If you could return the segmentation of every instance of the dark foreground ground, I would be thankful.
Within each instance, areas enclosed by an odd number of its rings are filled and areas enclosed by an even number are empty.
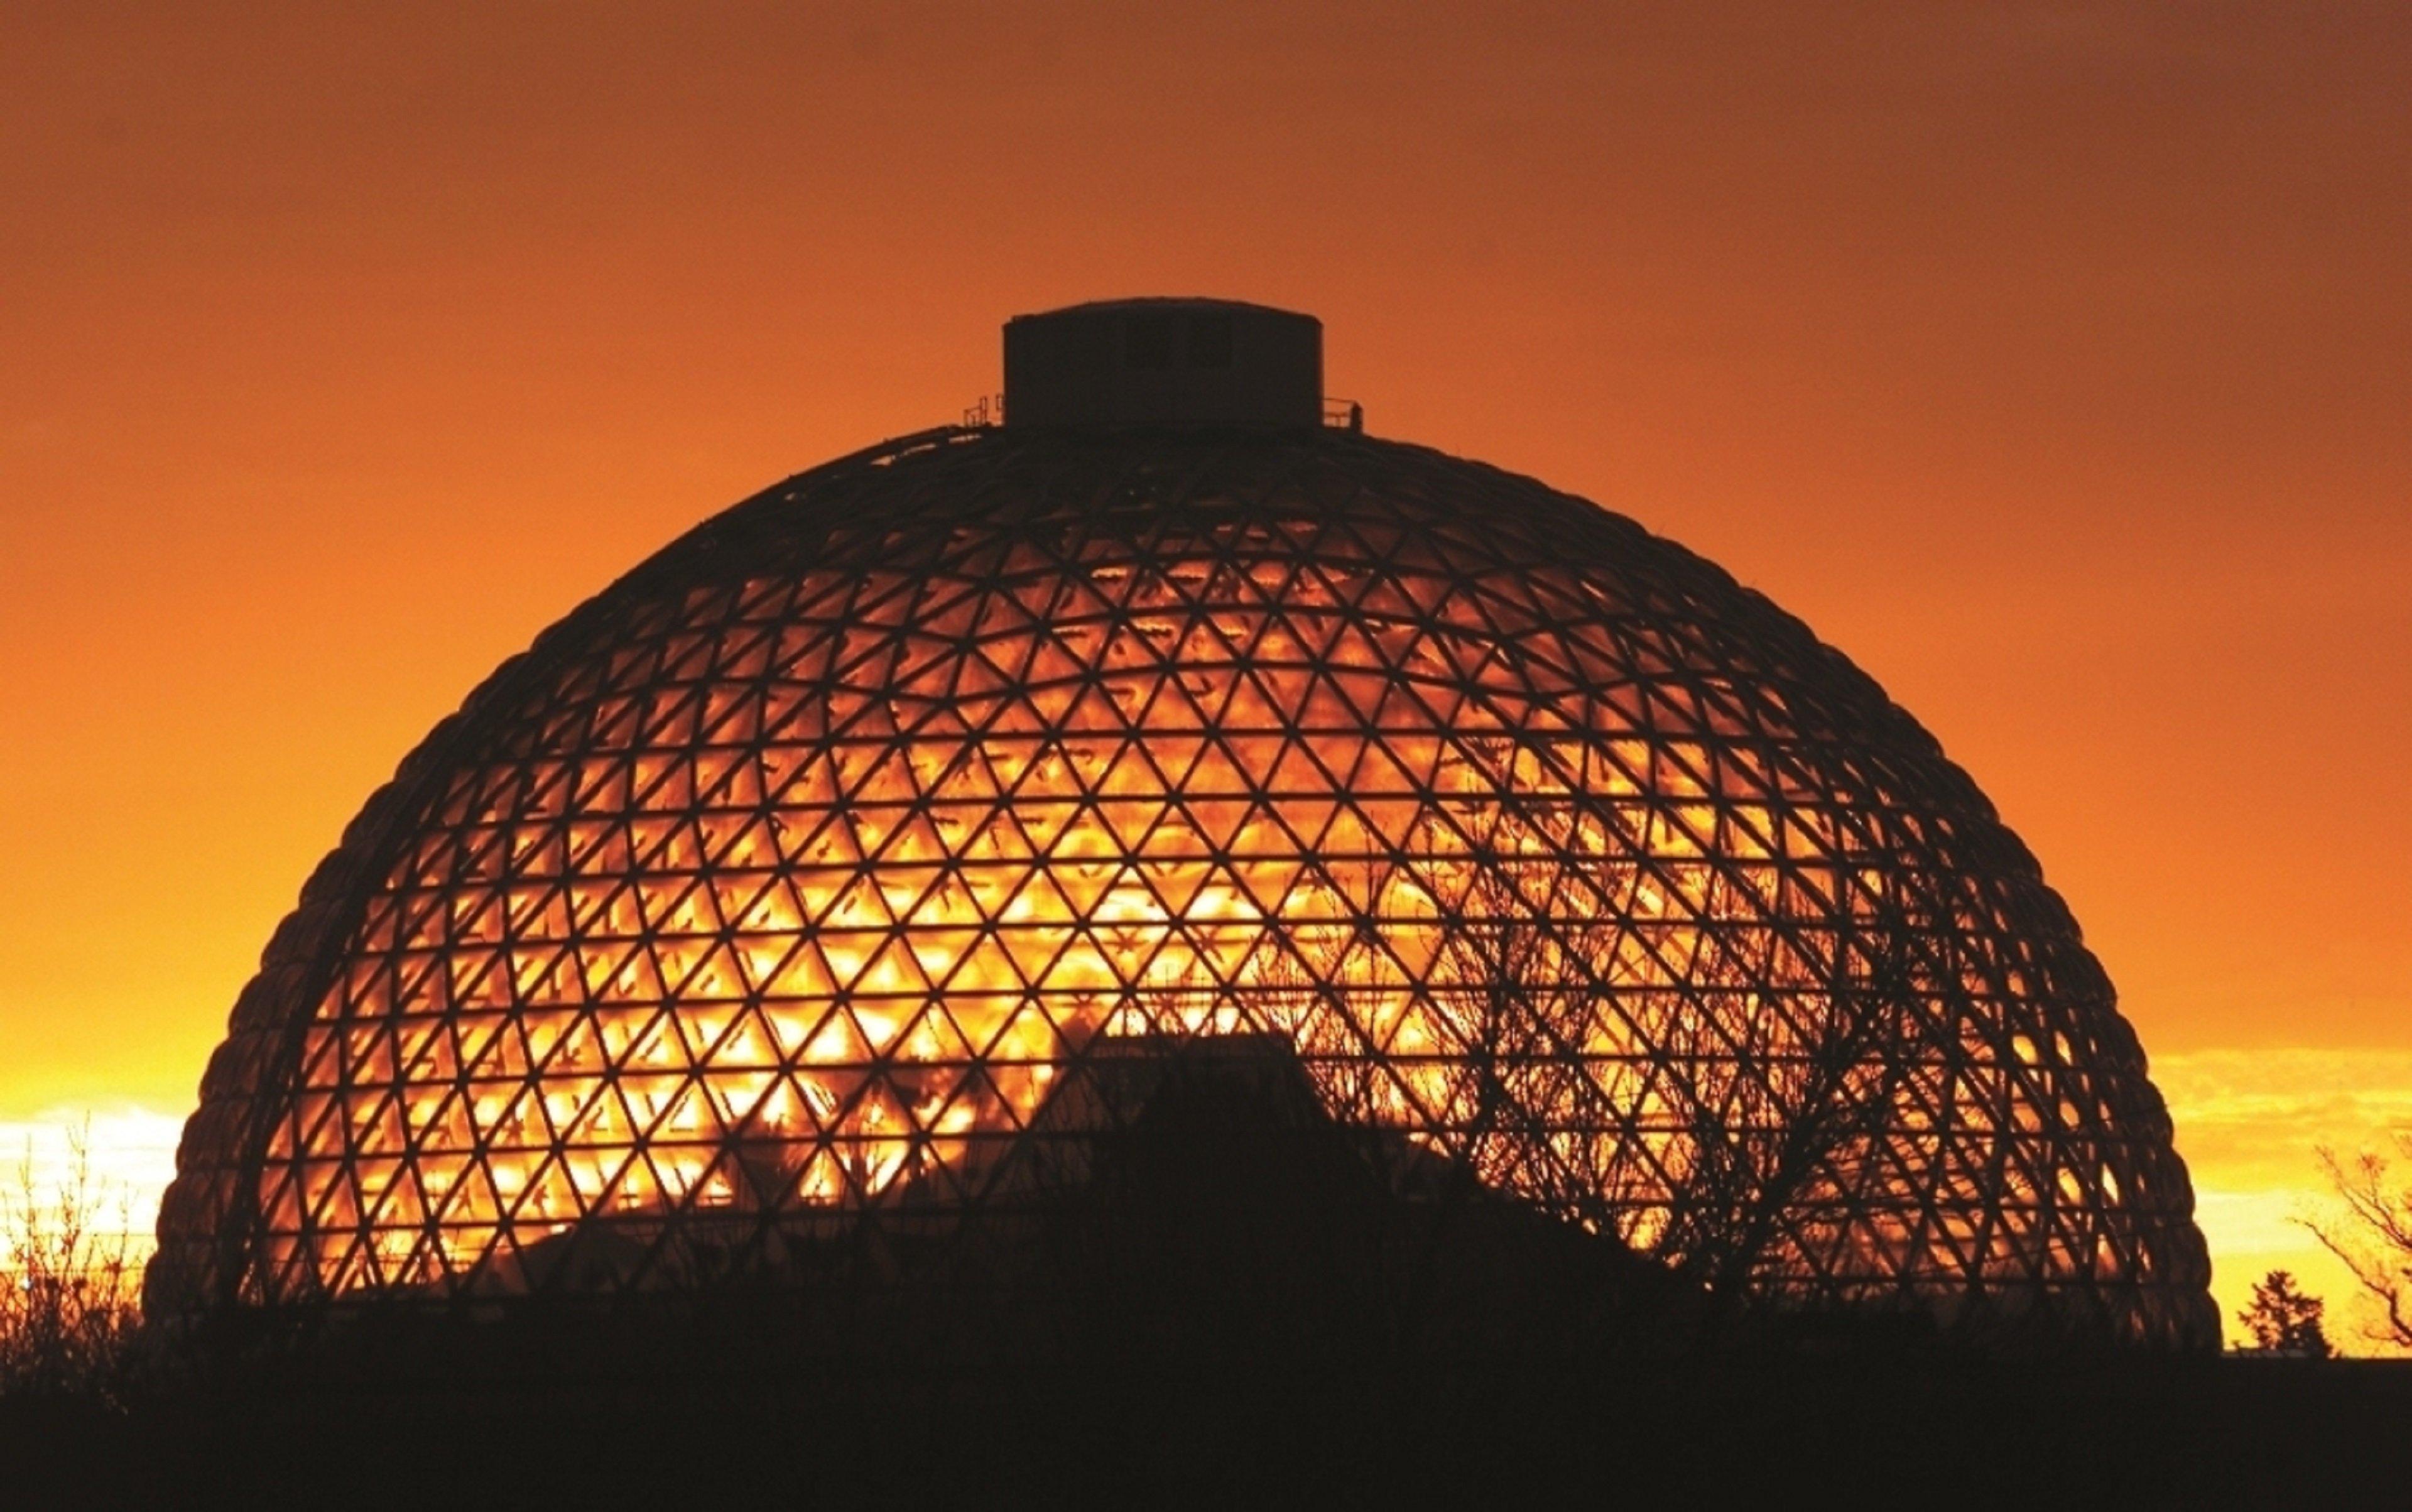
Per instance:
[[[1077,1379],[994,1373],[976,1383],[816,1371],[782,1381],[679,1373],[642,1380],[421,1382],[395,1390],[318,1379],[190,1387],[125,1408],[0,1400],[0,1505],[33,1506],[683,1506],[1267,1505],[1669,1505],[2161,1507],[2412,1506],[2412,1367],[2373,1362],[1988,1363],[1946,1358],[1824,1360],[1785,1356],[1606,1368],[1360,1370],[1334,1367],[1093,1368]]]

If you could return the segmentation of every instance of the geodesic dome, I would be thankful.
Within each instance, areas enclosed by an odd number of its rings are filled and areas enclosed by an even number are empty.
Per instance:
[[[2031,857],[1932,739],[1835,651],[1709,563],[1585,502],[1480,465],[1340,430],[1004,428],[930,432],[810,471],[706,522],[566,617],[482,685],[369,802],[277,933],[210,1067],[162,1214],[152,1304],[183,1308],[687,1285],[699,1246],[767,1256],[815,1226],[970,1224],[1014,1202],[1033,1147],[1066,1126],[1072,1089],[1142,1047],[1223,1036],[1287,1047],[1324,1109],[1717,1290],[1803,1303],[1913,1304],[1954,1322],[2024,1320],[2153,1345],[2210,1345],[2218,1335],[2186,1172],[2112,988]]]

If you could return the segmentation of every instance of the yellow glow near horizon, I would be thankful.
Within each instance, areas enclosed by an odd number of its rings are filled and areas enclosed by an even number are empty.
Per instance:
[[[2214,1265],[2213,1291],[2229,1342],[2239,1337],[2235,1314],[2248,1299],[2252,1284],[2272,1268],[2286,1268],[2330,1305],[2331,1337],[2348,1354],[2381,1353],[2361,1331],[2370,1314],[2343,1269],[2296,1221],[2326,1211],[2330,1198],[2310,1153],[2322,1141],[2345,1150],[2384,1143],[2392,1129],[2412,1125],[2412,1053],[2293,1049],[2271,1051],[2209,1050],[2158,1058],[2153,1071],[2171,1108],[2197,1189],[2199,1223],[2211,1245]],[[89,1196],[104,1219],[121,1213],[139,1254],[147,1254],[159,1196],[170,1177],[181,1118],[156,1109],[121,1105],[91,1108],[62,1107],[0,1123],[0,1178],[13,1197],[29,1157],[37,1200],[51,1199],[67,1177],[71,1137],[88,1129]]]
[[[2329,1306],[2329,1337],[2347,1354],[2387,1353],[2365,1333],[2376,1315],[2345,1267],[2307,1232],[2301,1220],[2327,1217],[2336,1206],[2314,1153],[2323,1144],[2346,1153],[2367,1148],[2391,1153],[2394,1131],[2412,1127],[2412,1051],[2299,1048],[2265,1050],[2210,1050],[2155,1058],[2151,1071],[2176,1122],[2178,1148],[2188,1161],[2197,1195],[2197,1220],[2211,1247],[2214,1263],[2213,1289],[2230,1342],[2240,1334],[2236,1313],[2249,1301],[2252,1285],[2272,1269],[2287,1269]],[[2396,1173],[2412,1184],[2412,1166]]]
[[[147,1258],[154,1245],[154,1227],[162,1193],[174,1175],[175,1153],[183,1118],[141,1107],[119,1105],[100,1108],[51,1108],[25,1120],[0,1121],[0,1214],[7,1222],[0,1233],[0,1271],[10,1266],[9,1248],[22,1231],[22,1211],[28,1204],[37,1215],[55,1215],[71,1199],[87,1231],[109,1240],[122,1234],[126,1241],[126,1258],[139,1264]]]

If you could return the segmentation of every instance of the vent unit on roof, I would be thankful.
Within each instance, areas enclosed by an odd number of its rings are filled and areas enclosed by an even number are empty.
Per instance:
[[[1314,427],[1321,420],[1321,325],[1312,316],[1234,301],[1183,299],[1150,299],[1093,303],[1013,318],[1005,327],[1006,417],[1010,425],[1037,427]]]

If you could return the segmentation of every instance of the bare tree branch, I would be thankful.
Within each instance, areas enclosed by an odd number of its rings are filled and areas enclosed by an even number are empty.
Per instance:
[[[90,1169],[89,1125],[69,1131],[66,1166],[54,1190],[44,1190],[28,1142],[7,1189],[0,1194],[0,1393],[50,1396],[96,1394],[110,1398],[122,1388],[139,1323],[140,1266],[132,1255],[125,1214],[121,1211],[114,1226],[105,1226]]]
[[[2412,1188],[2390,1188],[2388,1159],[2367,1150],[2346,1162],[2331,1147],[2323,1145],[2316,1152],[2342,1206],[2343,1213],[2326,1222],[2315,1219],[2298,1220],[2320,1244],[2345,1265],[2361,1289],[2381,1306],[2382,1322],[2365,1331],[2372,1339],[2402,1348],[2412,1348]],[[2412,1134],[2398,1133],[2395,1139],[2404,1155],[2412,1156]]]

